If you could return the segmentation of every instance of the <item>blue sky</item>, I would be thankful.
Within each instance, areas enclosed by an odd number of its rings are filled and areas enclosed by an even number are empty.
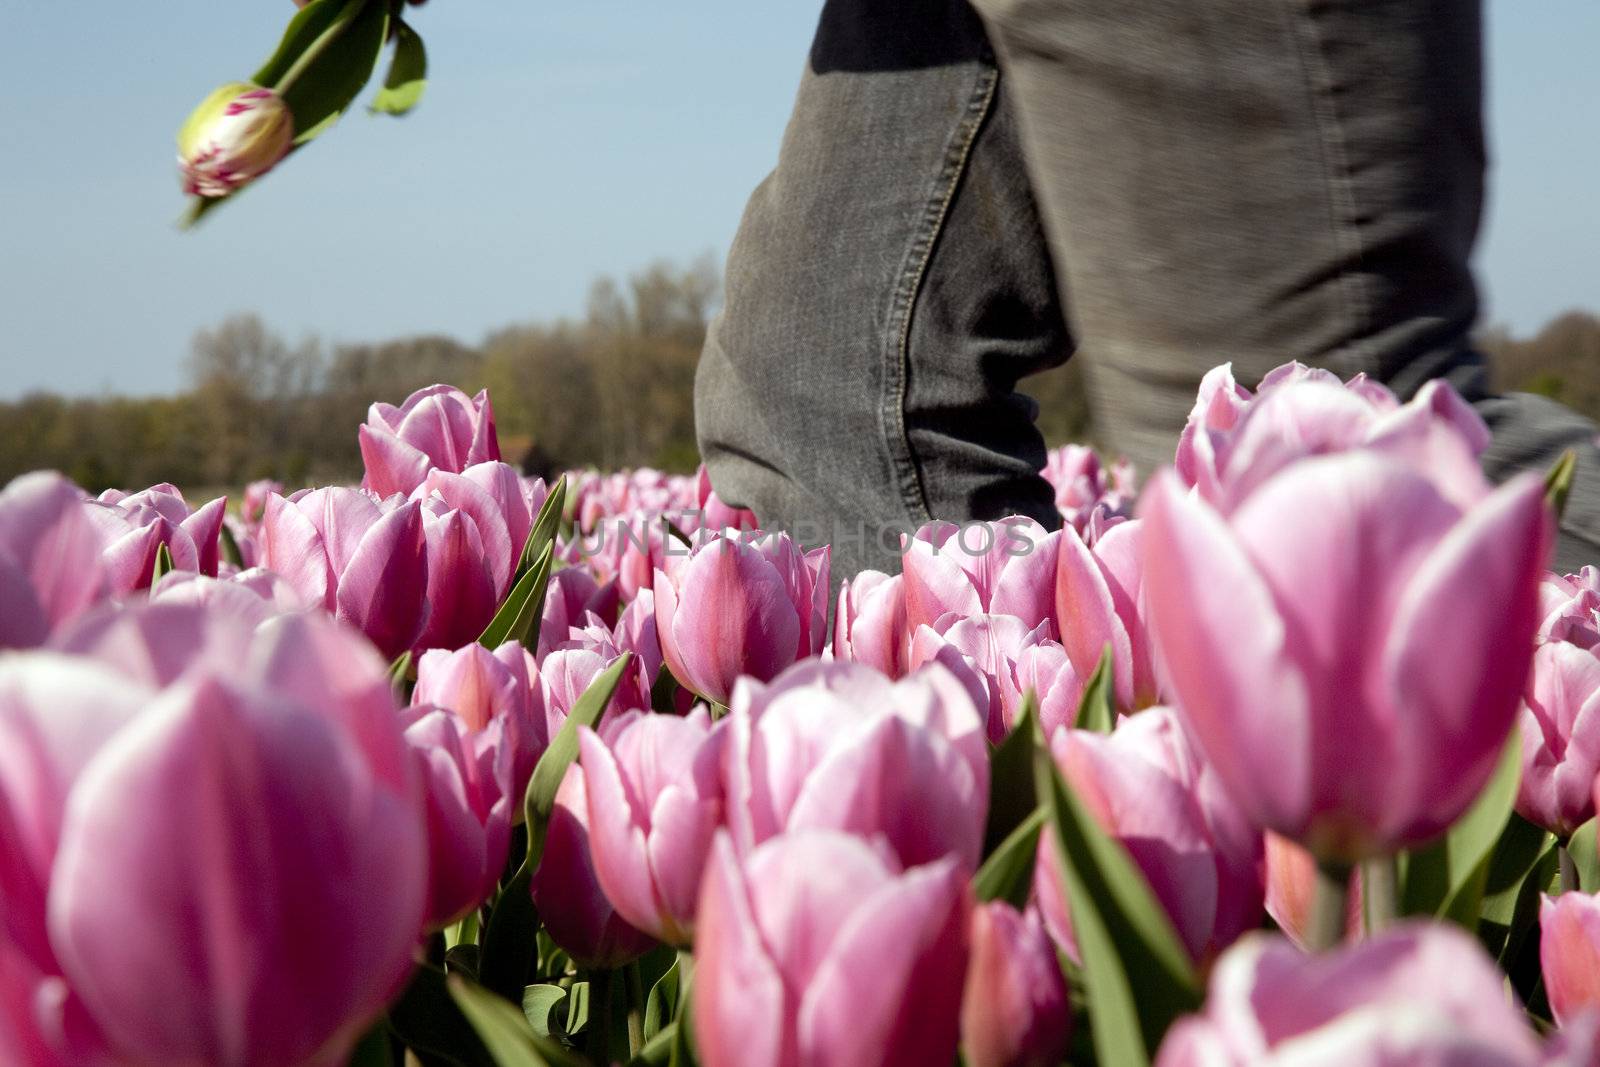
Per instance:
[[[189,336],[232,312],[255,310],[283,334],[350,342],[438,331],[472,343],[500,325],[580,313],[589,284],[598,273],[625,274],[656,258],[725,252],[749,191],[772,164],[821,0],[588,0],[581,4],[515,0],[433,0],[413,15],[430,48],[433,83],[419,111],[401,121],[352,112],[337,129],[194,233],[180,233],[172,135],[186,113],[215,84],[251,73],[293,12],[289,0],[83,0],[79,3],[7,3],[0,24],[0,368],[0,397],[42,388],[66,393],[163,392],[181,387]],[[1490,0],[1491,120],[1495,159],[1489,226],[1479,257],[1489,317],[1526,333],[1569,306],[1600,308],[1600,143],[1594,136],[1600,8],[1594,0]]]

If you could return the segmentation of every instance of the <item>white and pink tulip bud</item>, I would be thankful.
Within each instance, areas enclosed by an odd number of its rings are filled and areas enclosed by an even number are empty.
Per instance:
[[[225,197],[272,169],[291,149],[295,134],[293,113],[274,90],[242,82],[232,82],[219,87],[198,106],[178,133],[178,156],[185,194],[207,197]]]

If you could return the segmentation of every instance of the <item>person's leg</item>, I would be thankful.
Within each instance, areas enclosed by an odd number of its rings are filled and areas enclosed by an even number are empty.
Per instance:
[[[965,0],[829,0],[776,167],[750,201],[728,260],[725,310],[712,327],[696,379],[696,419],[700,445],[719,496],[753,510],[764,524],[834,541],[836,573],[897,568],[898,535],[933,517],[961,520],[1024,513],[1054,525],[1052,494],[1038,474],[1044,454],[1028,400],[1015,392],[1018,377],[1062,362],[1070,351],[1049,262],[1006,98],[981,24]]]
[[[1469,264],[1483,197],[1482,50],[1480,0],[973,0],[988,26],[1017,106],[1023,145],[1085,371],[1098,432],[1145,470],[1168,461],[1203,372],[1226,360],[1247,384],[1291,358],[1349,375],[1362,370],[1407,396],[1432,377],[1448,377],[1482,411],[1497,436],[1485,463],[1493,475],[1552,462],[1564,446],[1580,447],[1582,476],[1569,513],[1562,563],[1593,561],[1600,524],[1600,463],[1589,424],[1524,397],[1489,398],[1481,358],[1469,344],[1478,304]]]

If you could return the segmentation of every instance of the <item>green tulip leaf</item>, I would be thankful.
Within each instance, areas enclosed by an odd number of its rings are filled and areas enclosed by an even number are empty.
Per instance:
[[[984,855],[991,856],[1038,808],[1037,790],[1034,780],[1034,750],[1039,729],[1036,697],[1031,688],[1026,694],[1013,727],[1002,743],[991,750],[989,804],[985,834]]]
[[[380,1020],[365,1033],[352,1052],[347,1062],[347,1067],[395,1067],[389,1028],[386,1022]]]
[[[553,559],[551,546],[547,545],[532,567],[524,573],[511,590],[479,638],[478,643],[493,650],[509,640],[516,640],[531,649],[536,647]]]
[[[666,1029],[671,1026],[676,1013],[679,993],[679,963],[674,959],[672,966],[654,984],[647,995],[643,1021],[643,1034],[647,1043],[655,1039]]]
[[[388,5],[380,0],[315,0],[293,19],[277,52],[255,76],[256,83],[276,89],[295,116],[296,145],[304,145],[328,128],[348,107],[369,80],[382,51],[387,35],[389,19]]]
[[[974,877],[973,886],[978,901],[1006,900],[1019,910],[1025,907],[1032,885],[1038,844],[1048,813],[1041,807],[1025,818],[1002,844],[990,854]]]
[[[1600,890],[1600,850],[1597,846],[1597,820],[1591,819],[1574,831],[1568,843],[1568,851],[1576,868],[1581,891],[1593,893]]]
[[[549,1036],[564,1027],[565,1010],[568,991],[560,986],[549,984],[536,984],[525,987],[522,1000],[523,1013],[533,1031],[541,1036]]]
[[[394,54],[383,86],[370,106],[373,112],[399,116],[403,116],[413,109],[421,99],[427,83],[427,56],[422,38],[405,21],[397,21]]]
[[[535,1033],[518,1007],[483,988],[458,977],[452,976],[446,979],[449,993],[488,1051],[496,1067],[589,1067],[587,1061],[552,1039]]]
[[[1075,722],[1077,728],[1108,735],[1114,729],[1116,718],[1113,655],[1111,645],[1107,643],[1096,668],[1085,687]]]
[[[627,1067],[668,1067],[671,1061],[673,1049],[678,1037],[678,1026],[676,1022],[672,1022],[648,1039],[637,1055],[628,1061]]]
[[[1145,1067],[1173,1020],[1199,1007],[1202,989],[1192,963],[1170,921],[1126,851],[1102,830],[1076,793],[1069,788],[1046,750],[1038,749],[1035,756],[1041,803],[1049,814],[1049,827],[1064,862],[1059,865],[1081,956],[1094,1046],[1099,1064]]]
[[[153,591],[163,578],[174,570],[174,563],[168,544],[160,543],[156,552],[151,575],[150,587]]]
[[[219,543],[223,559],[227,562],[240,569],[244,569],[244,563],[242,554],[236,538],[226,522],[219,527]]]
[[[1488,783],[1473,805],[1439,840],[1423,848],[1402,854],[1399,865],[1400,912],[1405,915],[1431,915],[1453,921],[1476,932],[1493,855],[1510,819],[1520,780],[1520,736],[1514,730]]]
[[[1574,478],[1577,462],[1576,452],[1569,448],[1557,460],[1545,477],[1546,499],[1558,520],[1563,516]]]
[[[553,546],[563,517],[567,488],[566,479],[563,474],[551,487],[531,527],[522,552],[519,573],[528,571],[547,547]]]

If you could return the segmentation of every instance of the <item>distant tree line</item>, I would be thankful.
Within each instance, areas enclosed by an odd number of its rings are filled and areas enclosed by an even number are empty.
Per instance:
[[[87,489],[135,488],[162,481],[211,492],[238,487],[255,478],[274,478],[293,486],[355,481],[361,473],[356,431],[372,401],[399,402],[415,389],[438,382],[491,392],[506,460],[539,471],[589,465],[610,469],[646,465],[687,472],[697,463],[692,405],[694,367],[720,296],[719,272],[708,256],[685,266],[659,262],[620,282],[606,277],[594,282],[583,319],[504,327],[474,347],[443,336],[419,336],[378,343],[326,345],[313,337],[292,344],[253,314],[236,315],[194,336],[187,368],[189,389],[175,396],[74,398],[38,393],[0,405],[0,484],[32,468],[59,468]],[[1492,328],[1479,339],[1495,360],[1498,387],[1547,394],[1600,422],[1600,316],[1571,311],[1526,340]],[[1040,403],[1039,426],[1051,445],[1094,438],[1076,363],[1064,367],[1023,381],[1021,388]]]

